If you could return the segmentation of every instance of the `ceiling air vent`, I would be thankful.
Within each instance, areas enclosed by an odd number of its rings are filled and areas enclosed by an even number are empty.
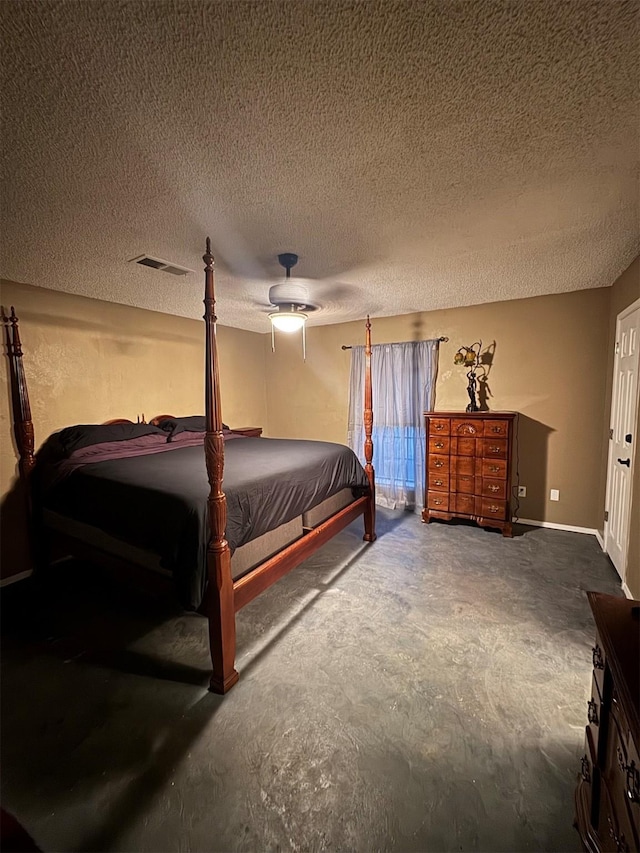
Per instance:
[[[145,255],[134,258],[130,261],[132,262],[166,272],[175,275],[185,275],[196,271],[180,266],[171,262],[150,256]]]

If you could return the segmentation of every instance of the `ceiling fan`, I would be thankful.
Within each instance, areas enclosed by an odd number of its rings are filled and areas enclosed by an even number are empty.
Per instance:
[[[306,325],[310,315],[315,312],[325,314],[338,313],[341,307],[353,292],[353,286],[330,279],[317,279],[292,277],[291,270],[298,262],[299,256],[292,252],[284,252],[277,255],[278,262],[285,271],[284,281],[271,285],[268,292],[268,301],[254,302],[255,306],[263,310],[271,323],[272,351],[275,351],[275,331],[290,333],[302,330],[303,355],[306,355]]]
[[[291,333],[301,329],[302,335],[303,360],[306,361],[306,323],[309,313],[318,309],[319,305],[310,300],[308,287],[300,280],[291,281],[291,269],[298,263],[298,255],[290,252],[278,254],[278,261],[285,270],[285,281],[271,286],[269,290],[269,304],[276,309],[268,314],[271,325],[272,352],[275,352],[275,330]]]
[[[278,254],[278,261],[285,270],[285,281],[270,287],[269,292],[269,303],[277,309],[268,314],[272,327],[272,349],[275,349],[273,329],[277,329],[285,332],[293,332],[303,328],[303,349],[305,324],[309,313],[318,309],[319,305],[315,303],[310,299],[308,287],[302,282],[298,280],[291,280],[291,270],[298,262],[298,255],[290,252]]]

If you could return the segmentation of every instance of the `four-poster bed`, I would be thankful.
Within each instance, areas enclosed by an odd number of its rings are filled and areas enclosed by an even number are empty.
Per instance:
[[[177,501],[184,503],[184,517],[198,514],[190,503],[195,480],[204,480],[202,457],[203,453],[207,478],[198,494],[203,516],[202,578],[190,581],[192,587],[201,582],[203,596],[199,608],[208,618],[212,670],[210,686],[214,692],[225,693],[239,680],[235,665],[235,613],[318,549],[361,514],[364,518],[364,541],[375,541],[375,480],[373,467],[371,361],[371,327],[368,317],[366,325],[365,428],[364,469],[344,456],[353,453],[346,448],[321,442],[290,442],[228,434],[222,422],[215,316],[214,261],[207,238],[205,261],[205,407],[204,436],[183,435],[171,446],[162,428],[170,426],[171,416],[159,415],[147,425],[116,426],[123,419],[110,420],[106,438],[100,431],[106,427],[73,427],[59,433],[77,448],[61,465],[66,467],[66,485],[53,492],[56,499],[43,509],[40,519],[48,539],[65,545],[67,553],[92,558],[110,556],[139,565],[143,562],[115,547],[123,520],[117,515],[125,483],[139,507],[147,495],[169,494],[169,483],[174,490],[172,516]],[[15,435],[21,477],[31,484],[37,471],[32,423],[17,315],[12,307],[10,317],[4,319],[10,368]],[[142,516],[130,544],[135,546],[154,537],[168,525],[157,513],[158,502]],[[130,452],[126,440],[115,446],[109,429],[124,429],[133,447],[147,443],[153,446]],[[267,472],[255,488],[246,485],[246,467]],[[330,482],[315,481],[316,471],[330,467],[325,459],[335,455]],[[260,497],[242,515],[253,491]],[[177,470],[185,472],[182,484],[175,484]],[[247,531],[248,518],[255,519],[256,530]],[[257,542],[251,557],[239,555]],[[86,438],[93,428],[101,439]],[[289,459],[298,450],[300,462]],[[266,461],[256,466],[257,453]],[[227,472],[225,468],[225,441],[227,445]],[[100,505],[99,495],[108,494]]]

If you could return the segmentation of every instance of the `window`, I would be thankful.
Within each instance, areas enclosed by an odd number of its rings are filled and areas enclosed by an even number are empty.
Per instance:
[[[376,345],[372,349],[372,368],[374,467],[376,474],[376,502],[384,506],[414,508],[422,506],[424,494],[425,436],[423,412],[433,408],[439,344],[437,340]],[[352,347],[349,411],[349,445],[363,462],[364,444],[363,406],[364,372],[364,346]]]
[[[374,423],[373,435],[375,459],[376,483],[380,486],[384,485],[399,488],[404,484],[407,489],[415,490],[416,480],[415,446],[416,439],[421,440],[418,430],[413,427],[384,427],[377,428]],[[393,460],[401,460],[401,464],[396,467]]]

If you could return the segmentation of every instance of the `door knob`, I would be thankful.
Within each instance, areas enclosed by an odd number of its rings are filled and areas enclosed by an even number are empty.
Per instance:
[[[625,465],[628,467],[630,467],[630,459],[623,460],[619,458],[617,460],[621,465]]]

